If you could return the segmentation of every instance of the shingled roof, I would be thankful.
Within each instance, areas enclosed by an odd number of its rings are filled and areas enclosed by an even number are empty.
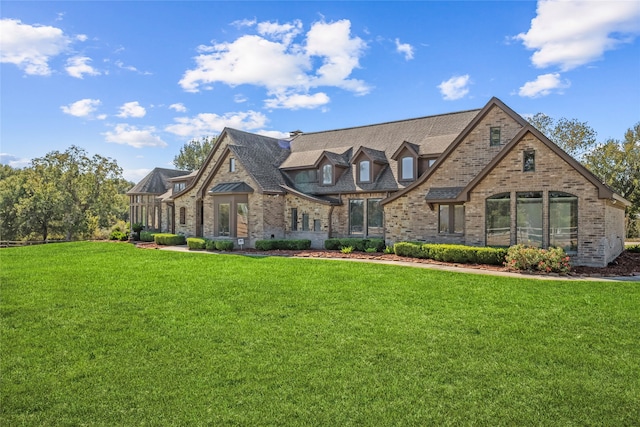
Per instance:
[[[335,130],[300,134],[291,141],[291,159],[287,159],[285,163],[287,167],[306,166],[306,164],[296,164],[291,160],[298,157],[302,160],[305,157],[297,153],[321,150],[335,153],[337,148],[347,146],[352,147],[354,154],[361,146],[386,153],[386,158],[390,159],[401,144],[406,141],[419,147],[419,154],[438,154],[443,152],[446,148],[474,118],[480,109],[466,111],[364,126]]]
[[[160,168],[154,168],[151,172],[126,193],[127,195],[142,194],[155,194],[160,195],[166,192],[172,185],[169,179],[190,174],[190,172],[188,171]]]

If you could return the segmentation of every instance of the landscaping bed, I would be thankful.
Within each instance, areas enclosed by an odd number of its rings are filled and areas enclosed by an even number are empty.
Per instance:
[[[357,252],[343,253],[338,250],[311,249],[307,250],[281,250],[261,251],[253,249],[234,249],[233,254],[246,254],[270,256],[282,256],[312,258],[354,259],[392,261],[399,262],[453,266],[491,271],[504,272],[511,271],[505,267],[492,265],[449,263],[417,258],[403,257],[393,254]],[[640,276],[640,253],[625,251],[615,260],[606,267],[587,267],[581,266],[573,267],[568,276],[603,277],[628,276]],[[153,249],[161,247],[152,243],[138,243],[138,247]]]

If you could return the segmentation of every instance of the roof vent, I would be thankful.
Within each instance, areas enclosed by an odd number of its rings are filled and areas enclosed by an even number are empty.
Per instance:
[[[303,131],[299,130],[294,130],[296,131],[292,131],[289,133],[292,138],[297,136],[303,133]]]

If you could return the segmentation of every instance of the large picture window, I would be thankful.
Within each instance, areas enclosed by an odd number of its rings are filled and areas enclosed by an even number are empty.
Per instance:
[[[542,247],[543,227],[542,221],[543,217],[543,213],[542,192],[523,192],[517,193],[516,204],[516,221],[517,225],[516,234],[516,243],[536,247]]]
[[[501,246],[508,247],[511,243],[511,205],[510,193],[503,193],[491,197],[486,200],[486,246]]]
[[[559,192],[549,192],[549,245],[562,248],[568,254],[573,254],[577,253],[578,226],[578,200],[576,196],[567,193]]]

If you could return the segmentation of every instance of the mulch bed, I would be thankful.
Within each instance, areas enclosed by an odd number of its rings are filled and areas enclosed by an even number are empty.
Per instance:
[[[344,254],[340,251],[320,250],[304,250],[300,251],[286,250],[260,251],[253,249],[236,250],[232,252],[238,254],[314,258],[356,259],[365,260],[377,260],[403,262],[472,268],[481,270],[505,272],[509,271],[506,267],[499,266],[476,264],[461,264],[440,262],[431,260],[403,257],[392,254],[354,252],[349,254]],[[640,276],[640,253],[634,253],[625,251],[614,261],[604,268],[575,266],[569,274],[571,276],[598,277],[633,276]],[[137,246],[141,248],[154,249],[160,248],[154,243],[146,243],[138,242]]]

